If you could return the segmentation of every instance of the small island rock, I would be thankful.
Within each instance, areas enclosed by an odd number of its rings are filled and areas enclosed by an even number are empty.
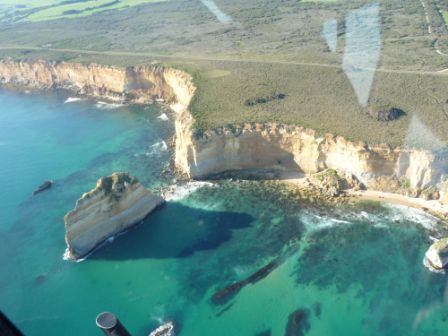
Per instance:
[[[170,321],[160,326],[156,329],[151,332],[148,336],[174,336],[174,323]]]
[[[32,195],[34,196],[39,193],[48,189],[52,187],[53,181],[47,180],[48,181],[44,181],[35,191],[33,191]]]
[[[155,195],[141,185],[138,180],[127,173],[115,173],[110,176],[100,178],[97,182],[96,187],[92,190],[83,194],[81,198],[77,200],[75,209],[66,214],[64,218],[66,231],[65,239],[67,244],[67,249],[66,258],[71,259],[79,259],[86,256],[100,244],[106,240],[140,222],[150,213],[164,202],[163,198]]]
[[[448,263],[448,238],[443,238],[433,243],[428,250],[425,255],[424,264],[429,268],[433,270],[442,270]]]

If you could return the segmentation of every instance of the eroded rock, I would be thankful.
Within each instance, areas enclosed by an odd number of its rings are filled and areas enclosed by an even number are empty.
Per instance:
[[[148,336],[174,336],[174,323],[170,321],[160,326],[151,332]]]
[[[66,231],[65,239],[67,244],[67,250],[66,257],[70,259],[78,259],[86,256],[100,244],[109,238],[128,229],[132,226],[140,222],[150,213],[164,202],[163,198],[155,195],[141,185],[138,180],[127,173],[115,173],[110,176],[99,179],[95,188],[89,192],[85,193],[76,203],[75,209],[66,214],[64,218]]]
[[[424,263],[429,269],[437,271],[443,270],[448,263],[448,238],[443,238],[433,243],[428,250],[425,255]]]
[[[44,181],[35,191],[33,191],[32,195],[34,196],[46,190],[51,188],[53,184],[53,181],[47,180],[48,181]]]
[[[323,171],[315,174],[310,177],[310,182],[324,194],[330,197],[336,197],[340,195],[343,191],[347,189],[351,189],[360,190],[365,188],[363,184],[352,174],[347,172],[338,171],[334,169],[327,169]]]

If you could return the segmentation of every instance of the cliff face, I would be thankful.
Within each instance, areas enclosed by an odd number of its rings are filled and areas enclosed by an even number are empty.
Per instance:
[[[40,61],[19,62],[8,59],[0,60],[0,83],[9,84],[41,89],[64,88],[79,94],[97,96],[112,100],[134,103],[148,103],[155,99],[163,99],[169,103],[177,102],[177,95],[174,90],[178,91],[188,79],[188,75],[183,72],[158,66],[148,66],[121,68],[94,64],[87,65],[72,63]]]
[[[126,173],[114,173],[113,175],[99,179],[95,188],[89,192],[84,194],[76,203],[75,209],[66,214],[64,219],[65,223],[66,233],[65,239],[68,247],[68,258],[73,259],[78,259],[84,257],[100,244],[110,237],[119,233],[142,221],[147,215],[164,202],[162,198],[154,195],[150,191],[146,189],[134,178]]]
[[[313,173],[329,168],[341,170],[353,174],[366,185],[375,188],[392,180],[405,184],[408,188],[423,189],[433,186],[440,190],[441,201],[448,203],[448,163],[447,157],[440,157],[429,151],[412,149],[392,149],[385,145],[370,145],[360,142],[354,142],[328,134],[322,137],[317,136],[314,131],[299,127],[270,124],[254,124],[236,125],[230,129],[222,128],[207,132],[199,137],[195,136],[192,116],[188,111],[188,106],[195,92],[191,76],[181,71],[157,66],[149,66],[120,68],[98,65],[86,65],[44,61],[26,62],[18,62],[3,59],[0,63],[0,82],[44,89],[57,88],[67,88],[81,94],[87,94],[135,103],[146,103],[158,98],[164,99],[177,114],[175,124],[175,164],[178,169],[192,178],[199,178],[229,170],[250,169],[289,170]]]
[[[224,128],[207,132],[199,138],[194,137],[192,128],[184,126],[192,123],[187,118],[187,122],[176,127],[177,139],[176,161],[178,166],[188,173],[190,177],[201,177],[218,173],[223,171],[255,168],[260,169],[286,170],[299,171],[306,173],[315,173],[328,168],[344,171],[354,175],[367,186],[372,185],[380,178],[392,178],[408,184],[408,188],[424,189],[433,186],[440,187],[445,177],[448,173],[448,158],[438,157],[429,151],[412,149],[393,149],[385,145],[370,145],[360,142],[353,142],[328,134],[322,137],[317,136],[314,131],[298,127],[270,124],[247,124],[233,127],[232,130]]]

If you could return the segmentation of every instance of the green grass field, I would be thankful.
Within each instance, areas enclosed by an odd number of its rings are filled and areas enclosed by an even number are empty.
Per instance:
[[[444,17],[445,24],[448,24],[448,11],[444,10],[446,11],[442,11],[443,19]]]
[[[85,16],[104,11],[111,10],[117,10],[146,3],[166,1],[167,0],[91,0],[91,1],[68,4],[62,4],[42,10],[36,12],[27,17],[28,20],[35,21],[41,21],[65,18],[72,18]]]
[[[2,0],[0,3],[0,10],[6,18],[18,20],[43,21],[58,19],[82,17],[110,10],[118,10],[147,3],[159,2],[168,0],[68,0],[44,0],[40,1],[32,0]]]

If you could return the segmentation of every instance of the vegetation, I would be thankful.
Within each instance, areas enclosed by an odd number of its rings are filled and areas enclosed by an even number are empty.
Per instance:
[[[174,0],[154,3],[146,3],[117,10],[97,11],[94,15],[68,14],[76,17],[37,22],[5,20],[0,25],[0,57],[31,58],[42,58],[86,63],[93,62],[125,66],[157,63],[182,69],[192,74],[198,89],[190,107],[200,134],[203,130],[227,125],[231,123],[260,122],[273,122],[299,125],[315,129],[321,134],[328,132],[354,140],[361,140],[371,143],[387,143],[393,146],[407,144],[414,138],[421,138],[421,129],[430,130],[425,133],[431,143],[442,146],[448,139],[448,72],[438,72],[448,68],[448,57],[436,52],[435,43],[441,52],[448,52],[444,29],[438,22],[444,22],[434,9],[435,0],[427,0],[431,21],[438,24],[437,35],[429,35],[425,19],[425,14],[420,0],[384,0],[379,2],[381,29],[381,56],[370,93],[369,102],[381,102],[407,113],[396,120],[382,122],[370,117],[359,104],[351,82],[341,66],[345,50],[345,18],[352,11],[371,4],[368,0],[311,2],[292,0],[215,1],[221,10],[233,19],[230,23],[223,24],[199,1]],[[327,19],[337,19],[337,50],[330,53],[322,34],[323,25]],[[34,17],[62,6],[75,6],[79,11],[94,7],[91,0],[71,4],[46,0],[41,5],[57,6],[33,12]],[[96,4],[109,4],[115,0],[97,0]],[[271,99],[277,94],[281,94],[282,99]],[[128,3],[132,0],[120,0],[120,4]],[[57,13],[67,12],[67,7]]]
[[[167,0],[58,0],[46,0],[42,1],[32,0],[18,0],[19,3],[6,0],[0,10],[4,13],[3,20],[19,20],[42,21],[67,18],[73,18],[85,16],[109,10],[116,10],[138,5],[148,3],[165,1]]]

